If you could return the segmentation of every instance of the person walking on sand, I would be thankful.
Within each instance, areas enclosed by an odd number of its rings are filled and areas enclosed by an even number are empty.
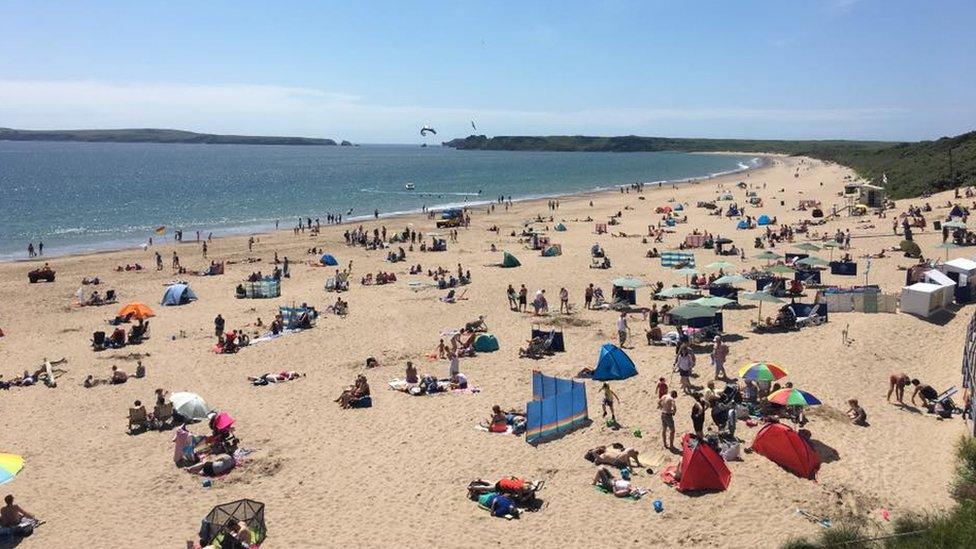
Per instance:
[[[163,270],[163,261],[161,255],[158,251],[155,252],[157,271],[159,271]]]
[[[695,357],[686,344],[680,347],[677,357],[676,356],[674,365],[679,374],[682,388],[685,393],[690,392],[691,388],[690,380],[695,364]]]
[[[696,392],[691,395],[695,402],[691,410],[691,418],[695,434],[700,439],[704,439],[704,432],[703,432],[705,417],[705,405],[702,399],[702,395]]]
[[[675,425],[674,420],[674,416],[677,410],[676,404],[677,392],[673,390],[671,392],[660,399],[658,405],[661,411],[662,433],[662,443],[665,449],[674,449]]]
[[[513,286],[510,283],[506,292],[510,310],[514,311],[518,311],[519,304],[518,299],[518,295]]]
[[[896,397],[896,401],[900,404],[904,404],[903,400],[905,388],[911,383],[910,377],[904,373],[894,373],[889,376],[889,387],[886,398],[889,403],[893,392]]]
[[[585,307],[587,310],[591,309],[592,304],[594,296],[594,287],[593,283],[590,283],[585,290],[584,300],[585,302]]]
[[[528,291],[525,285],[521,284],[518,296],[518,312],[526,312],[527,304],[527,295]]]
[[[621,348],[626,348],[625,343],[629,334],[629,327],[627,321],[627,316],[626,312],[621,312],[619,317],[617,321],[617,333]]]
[[[220,337],[224,333],[225,321],[221,314],[219,314],[214,318],[215,336]]]
[[[603,417],[606,417],[608,408],[611,415],[611,419],[615,424],[617,421],[615,416],[614,403],[614,398],[619,403],[620,401],[619,396],[613,391],[608,383],[604,382],[601,388],[603,395],[603,404],[602,402]]]
[[[570,312],[569,303],[569,294],[568,290],[564,287],[562,287],[559,292],[560,304],[560,313],[564,312],[568,314]]]
[[[716,335],[714,338],[714,343],[713,350],[711,354],[711,358],[715,371],[715,380],[724,379],[728,378],[725,369],[725,363],[729,352],[729,348],[722,340],[721,336]]]
[[[203,258],[207,258],[208,246],[207,242],[205,240],[202,244],[202,254]]]

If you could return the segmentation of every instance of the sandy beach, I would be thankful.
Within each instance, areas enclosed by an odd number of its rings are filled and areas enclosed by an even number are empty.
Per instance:
[[[773,156],[768,167],[689,185],[561,198],[554,213],[543,199],[494,209],[471,208],[471,223],[444,252],[408,252],[405,262],[388,264],[385,251],[346,246],[342,234],[350,225],[324,227],[318,236],[286,230],[260,236],[249,253],[246,236],[214,239],[204,260],[198,243],[160,242],[148,249],[46,259],[58,273],[55,283],[28,284],[26,273],[46,260],[0,264],[0,372],[7,380],[50,359],[68,359],[57,388],[15,387],[0,393],[0,451],[24,455],[27,466],[3,491],[45,522],[21,547],[181,547],[195,537],[202,517],[216,504],[245,497],[265,502],[269,535],[265,547],[405,546],[464,547],[656,546],[775,547],[794,535],[813,535],[821,527],[797,514],[797,508],[838,522],[853,517],[880,523],[883,509],[892,516],[947,507],[952,444],[964,428],[959,417],[945,421],[885,402],[889,374],[902,371],[941,390],[960,383],[959,366],[970,311],[965,307],[944,323],[931,323],[906,314],[832,313],[828,324],[787,333],[758,334],[749,330],[755,304],[725,312],[730,373],[749,361],[773,361],[789,370],[789,380],[823,400],[806,425],[824,453],[817,482],[799,479],[756,453],[730,464],[732,482],[725,492],[689,497],[664,484],[656,472],[681,458],[661,447],[655,383],[663,375],[677,389],[672,348],[646,345],[641,314],[630,315],[632,356],[640,375],[613,383],[622,430],[611,430],[601,421],[599,384],[586,382],[591,426],[533,448],[520,437],[476,431],[494,404],[522,409],[531,397],[531,370],[567,377],[595,365],[601,345],[615,339],[617,313],[583,309],[583,290],[590,282],[610,293],[612,279],[626,275],[672,286],[686,279],[644,256],[648,248],[675,249],[694,228],[729,238],[746,250],[747,261],[731,258],[738,271],[764,265],[752,243],[762,230],[735,230],[735,222],[695,206],[730,191],[741,206],[746,196],[734,184],[745,180],[766,204],[746,213],[774,215],[781,225],[811,218],[796,206],[804,198],[840,205],[847,168],[811,159]],[[203,488],[200,477],[173,466],[173,431],[126,435],[127,409],[137,398],[151,405],[155,388],[199,393],[209,405],[234,415],[241,446],[254,451],[240,467]],[[220,313],[231,328],[251,330],[258,317],[269,323],[280,305],[307,303],[322,311],[337,298],[322,287],[334,268],[312,266],[311,247],[323,248],[352,270],[348,316],[323,315],[314,329],[245,348],[235,354],[214,354],[213,318]],[[443,333],[481,316],[499,341],[501,350],[461,359],[460,368],[480,393],[414,397],[386,388],[411,359],[420,372],[446,377],[449,362],[429,359]],[[945,258],[930,221],[944,218],[951,193],[901,202],[885,218],[843,216],[811,229],[823,235],[851,228],[854,258],[898,245],[903,237],[892,233],[892,217],[910,204],[932,203],[928,231],[915,235],[926,257]],[[465,485],[476,477],[493,481],[506,475],[545,480],[543,509],[512,521],[493,518],[466,497]],[[651,491],[640,501],[618,500],[591,487],[595,467],[582,457],[588,448],[617,441],[637,449],[654,474],[635,473],[634,483]],[[150,339],[139,345],[94,353],[89,340],[122,305],[137,300],[154,308]],[[280,299],[235,299],[234,287],[253,271],[271,272],[274,253],[292,263]],[[543,257],[509,234],[539,215],[549,218],[535,228],[564,223],[568,231],[546,233],[563,248],[561,257]],[[568,351],[537,361],[518,357],[534,323],[563,329]],[[458,303],[447,304],[428,276],[408,274],[416,263],[427,269],[470,270],[473,280]],[[900,292],[911,259],[891,254],[872,261],[868,281],[889,293]],[[505,292],[508,284],[546,290],[552,312],[540,317],[509,310]],[[689,220],[656,244],[640,240],[661,217],[653,208],[682,202]],[[373,408],[343,411],[332,400],[362,372],[371,383]],[[83,277],[100,277],[99,290],[115,289],[120,304],[97,307],[71,306]],[[117,385],[82,388],[85,376],[107,377],[113,365],[132,373],[141,359],[148,377]],[[385,225],[390,235],[409,226],[425,234],[437,232],[425,214],[362,223],[368,231]],[[183,307],[158,305],[168,281],[187,280],[200,299]],[[168,267],[174,249],[186,267],[202,270],[211,260],[232,262],[221,277],[177,275]],[[284,369],[306,372],[308,377],[274,386],[252,387],[246,377]],[[870,427],[853,427],[843,413],[850,398],[857,398],[868,413]],[[691,398],[681,395],[676,416],[678,436],[691,430]],[[613,261],[609,270],[589,269],[591,246],[598,241]],[[613,231],[635,236],[596,235],[593,223],[623,212]],[[362,275],[394,271],[397,283],[363,287]],[[823,276],[825,284],[863,285],[865,260],[859,259],[860,277]],[[499,269],[503,249],[518,256],[521,268]],[[698,383],[712,378],[707,354],[699,354]],[[572,314],[557,313],[561,287],[569,290]],[[758,430],[740,422],[737,434],[748,446]],[[697,249],[699,266],[722,259],[711,250]],[[638,290],[638,306],[651,306],[650,289]],[[114,267],[137,262],[147,269],[117,273]],[[381,365],[367,370],[364,362],[372,355]],[[949,257],[970,257],[971,251],[951,250]],[[655,514],[651,502],[660,499],[665,511]],[[167,268],[155,271],[156,250]],[[190,429],[204,435],[206,423]]]

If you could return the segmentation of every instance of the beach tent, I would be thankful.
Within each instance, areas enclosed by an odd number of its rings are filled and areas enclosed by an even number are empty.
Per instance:
[[[131,315],[129,318],[136,320],[141,320],[155,316],[151,308],[139,302],[132,302],[119,309],[117,316],[125,318],[124,317]]]
[[[615,345],[608,343],[602,346],[600,352],[597,365],[593,374],[593,379],[598,381],[621,380],[637,375],[637,370],[635,365],[628,355],[621,349]]]
[[[921,258],[921,251],[919,246],[916,242],[909,240],[903,240],[900,244],[901,249],[904,253],[905,257],[914,258]]]
[[[742,220],[739,220],[736,226],[737,229],[742,230],[749,229],[749,223],[744,219],[740,219]]]
[[[320,261],[323,265],[330,266],[338,266],[339,264],[337,260],[333,255],[329,254],[325,254],[321,256]]]
[[[558,245],[551,245],[542,251],[542,257],[553,257],[561,255],[561,247]]]
[[[186,304],[197,299],[196,295],[188,285],[179,283],[168,286],[160,303],[166,306],[177,306]]]
[[[527,415],[525,440],[531,444],[536,444],[562,436],[589,423],[585,385],[582,381],[578,381],[547,376],[537,371],[533,371],[532,386],[532,400],[526,404]]]
[[[965,213],[963,209],[957,204],[951,208],[949,215],[950,218],[960,218],[965,217]]]
[[[681,203],[675,204],[674,211],[683,211],[684,207]]]
[[[503,261],[501,265],[504,268],[512,268],[517,267],[521,265],[520,261],[513,255],[508,252],[504,252]]]
[[[559,232],[563,232],[567,230],[566,226],[562,223],[557,223],[559,224],[555,225],[554,230]]]
[[[491,334],[481,334],[475,339],[474,346],[474,350],[477,352],[493,352],[499,350],[499,344],[496,337]]]
[[[682,459],[679,466],[680,478],[676,485],[677,490],[682,492],[693,491],[724,491],[729,485],[731,478],[731,473],[722,457],[712,448],[707,444],[700,443],[696,438],[692,438],[691,434],[685,434],[682,440]]]
[[[202,521],[199,536],[202,545],[211,545],[219,547],[244,547],[239,542],[235,545],[229,541],[233,539],[231,527],[238,523],[244,524],[250,534],[250,540],[247,546],[256,547],[264,541],[267,533],[264,516],[264,504],[248,498],[215,506]]]
[[[963,258],[957,258],[944,263],[940,268],[945,274],[956,283],[955,294],[956,302],[961,304],[971,302],[973,298],[973,287],[976,286],[976,262]]]
[[[812,446],[799,435],[796,431],[781,423],[767,423],[757,434],[752,445],[752,449],[775,463],[802,478],[814,480],[820,465],[820,458]]]
[[[758,217],[757,221],[757,225],[761,226],[765,226],[771,224],[771,220],[769,216],[765,214],[763,214]]]

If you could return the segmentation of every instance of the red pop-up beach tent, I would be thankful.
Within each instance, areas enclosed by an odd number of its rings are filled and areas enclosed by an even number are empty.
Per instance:
[[[752,449],[791,472],[799,477],[814,480],[820,465],[820,460],[819,456],[809,443],[802,438],[796,431],[781,423],[769,423],[760,430],[753,442]]]
[[[724,491],[729,485],[731,478],[731,473],[721,456],[711,447],[692,438],[691,434],[685,434],[682,440],[682,459],[678,469],[680,477],[675,486],[680,491]]]

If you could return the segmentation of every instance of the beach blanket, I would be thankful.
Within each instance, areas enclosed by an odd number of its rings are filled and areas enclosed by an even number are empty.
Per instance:
[[[640,500],[642,496],[647,494],[650,491],[642,488],[632,487],[632,492],[628,496],[617,499],[625,499],[635,501]],[[605,494],[609,494],[613,495],[613,492],[602,486],[597,485],[593,487],[598,491]]]
[[[424,392],[420,389],[419,383],[409,383],[404,379],[394,379],[388,382],[390,389],[417,396],[428,395]],[[451,389],[451,384],[449,380],[437,380],[439,391],[429,395],[432,396],[447,394],[473,394],[481,392],[480,388],[475,386],[469,386],[463,389]]]
[[[673,268],[679,265],[694,268],[695,266],[695,258],[694,253],[690,252],[670,251],[665,251],[660,253],[661,265],[667,268]]]
[[[295,328],[293,329],[286,329],[276,335],[270,332],[267,333],[259,337],[250,340],[250,345],[274,340],[283,336],[302,332],[304,330],[300,328]]]
[[[486,426],[481,424],[475,425],[475,430],[487,433],[496,434],[513,435],[515,434],[513,425],[507,425],[506,431],[502,432],[496,432],[492,431]]]

